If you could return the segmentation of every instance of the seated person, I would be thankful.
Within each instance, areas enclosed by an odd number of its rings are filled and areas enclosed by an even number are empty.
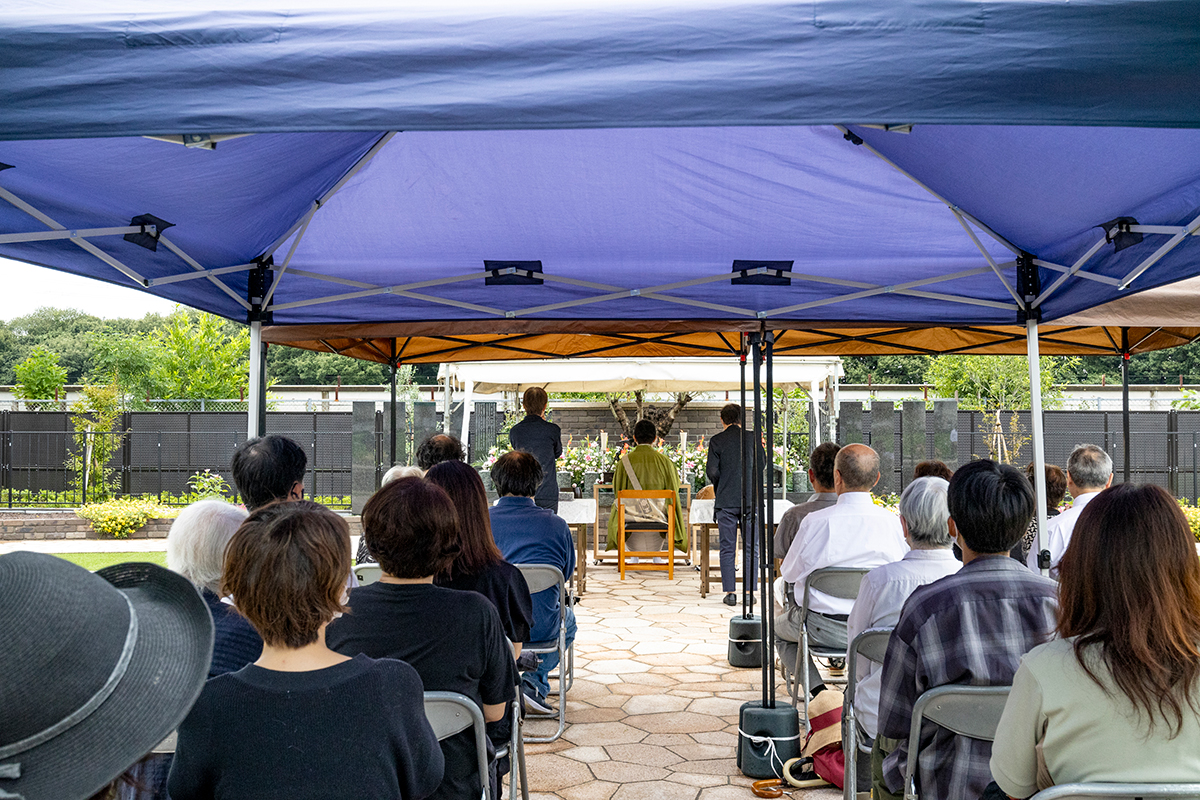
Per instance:
[[[914,468],[913,479],[924,477],[937,477],[949,481],[953,474],[953,470],[944,462],[938,459],[932,459],[919,462]]]
[[[879,479],[879,457],[869,446],[851,443],[837,451],[834,463],[834,488],[838,495],[836,505],[809,513],[803,520],[780,571],[783,580],[794,585],[794,602],[775,618],[775,630],[781,657],[790,665],[795,664],[797,644],[801,627],[801,608],[804,582],[810,573],[825,567],[874,567],[900,560],[906,551],[901,523],[897,515],[874,504],[870,492]],[[810,598],[810,612],[807,625],[810,642],[825,648],[845,649],[847,645],[847,619],[855,601],[833,597],[814,591]],[[810,656],[804,687],[813,697],[825,687],[819,672]]]
[[[262,639],[249,621],[230,604],[222,601],[219,594],[227,544],[249,514],[245,509],[218,499],[207,499],[195,503],[183,510],[172,524],[166,542],[167,567],[189,579],[201,593],[211,612],[215,627],[213,656],[208,677],[238,670],[258,659],[262,652]]]
[[[512,451],[500,457],[491,469],[491,476],[500,498],[489,510],[492,534],[503,558],[511,564],[539,564],[557,567],[568,582],[575,568],[575,545],[567,523],[551,511],[537,506],[533,498],[542,480],[541,465],[531,453]],[[557,590],[552,587],[533,595],[533,626],[526,643],[550,642],[557,639],[560,622],[560,600]],[[541,655],[538,670],[523,673],[522,680],[526,704],[532,711],[543,714],[554,713],[547,700],[550,673],[558,666],[559,658],[556,652]],[[573,608],[565,608],[566,639],[568,647],[573,642],[577,628]]]
[[[646,491],[659,490],[670,490],[678,496],[679,488],[679,478],[674,465],[667,456],[655,449],[654,444],[658,438],[657,430],[651,421],[643,419],[636,423],[633,430],[636,446],[617,461],[613,481],[613,493],[639,488]],[[686,552],[687,548],[682,506],[678,499],[674,504],[675,528],[675,548]],[[618,521],[615,508],[609,517],[606,550],[616,549],[618,541]],[[656,512],[646,519],[663,524],[663,550],[669,550],[665,541],[666,517],[660,501],[652,500],[648,503],[659,505]],[[635,477],[631,478],[625,465],[626,458],[632,467]],[[629,508],[627,503],[626,518],[629,519]],[[638,486],[634,485],[635,478]]]
[[[783,514],[773,536],[774,556],[781,561],[785,559],[804,518],[816,511],[831,507],[836,504],[838,496],[834,488],[834,463],[840,446],[830,441],[817,446],[810,454],[808,477],[814,493],[809,499],[790,508]],[[793,586],[779,578],[775,584],[776,601],[781,609],[796,605]]]
[[[847,639],[852,643],[857,635],[868,629],[895,627],[905,602],[916,588],[957,572],[961,565],[952,555],[947,500],[948,481],[935,477],[916,478],[905,488],[900,498],[899,511],[905,540],[910,549],[901,560],[875,568],[864,577],[847,623]],[[877,737],[878,706],[881,675],[880,666],[864,659],[857,665],[855,703],[856,719],[868,745]],[[864,786],[870,782],[868,759],[859,759],[858,764],[866,769],[858,784]]]
[[[118,564],[94,573],[50,554],[19,551],[0,556],[0,752],[0,797],[34,800],[108,800],[126,781],[125,771],[180,724],[204,684],[213,632],[211,617],[196,591],[182,576],[150,563]]]
[[[1052,783],[1139,782],[1200,782],[1200,561],[1196,557],[1195,540],[1175,498],[1159,487],[1122,484],[1097,494],[1080,515],[1060,565],[1058,638],[1034,648],[1022,658],[992,748],[991,775],[1007,796],[1025,799],[1048,784],[1038,779],[1042,765]]]
[[[915,590],[906,602],[890,640],[882,672],[879,709],[879,731],[873,753],[873,791],[881,798],[902,790],[913,705],[923,692],[942,685],[1009,686],[1021,656],[1053,635],[1056,622],[1056,582],[1029,571],[1007,555],[1026,529],[1034,509],[1033,489],[1023,474],[1013,467],[982,459],[958,468],[949,484],[948,500],[951,530],[963,552],[963,566],[957,573]],[[991,778],[989,764],[992,743],[957,735],[930,722],[922,727],[916,779],[920,795],[933,799],[979,798]]]
[[[350,570],[349,531],[344,519],[314,502],[296,501],[268,505],[251,514],[229,543],[220,593],[234,596],[238,609],[255,627],[264,641],[263,654],[253,665],[209,680],[188,717],[179,728],[177,747],[168,781],[172,800],[200,798],[330,798],[351,794],[368,797],[423,798],[433,794],[442,777],[442,754],[424,713],[421,680],[411,666],[395,660],[343,656],[326,647],[326,628],[344,610],[345,583]]]
[[[434,576],[444,571],[457,553],[458,519],[451,500],[441,488],[425,480],[409,477],[390,482],[371,497],[362,511],[363,537],[384,574],[378,582],[351,590],[349,601],[351,611],[333,622],[327,635],[330,647],[343,655],[364,654],[373,658],[397,658],[409,663],[418,673],[425,691],[461,692],[479,706],[487,723],[503,719],[506,702],[513,698],[518,679],[514,658],[495,607],[483,595],[433,586]],[[473,733],[470,728],[442,741],[446,772],[435,797],[446,800],[477,800],[481,786]]]
[[[436,464],[452,460],[465,461],[465,453],[462,443],[458,438],[448,434],[435,434],[421,443],[416,451],[416,461],[419,469],[427,471]]]
[[[1067,488],[1073,499],[1071,506],[1047,522],[1047,530],[1041,547],[1049,553],[1049,575],[1054,578],[1058,578],[1058,565],[1069,544],[1075,523],[1086,506],[1097,494],[1112,484],[1113,464],[1111,457],[1100,447],[1088,443],[1076,446],[1068,459],[1066,473]],[[1026,561],[1031,570],[1039,570],[1038,555],[1035,547],[1031,547]]]
[[[1052,518],[1061,514],[1059,508],[1065,497],[1067,489],[1067,475],[1059,466],[1047,464],[1045,468],[1045,476],[1047,500],[1047,518]],[[1035,513],[1022,539],[1010,552],[1011,556],[1022,563],[1027,563],[1030,551],[1034,549],[1038,531],[1038,517]],[[1026,475],[1031,484],[1035,486],[1036,468],[1032,462],[1026,466]]]

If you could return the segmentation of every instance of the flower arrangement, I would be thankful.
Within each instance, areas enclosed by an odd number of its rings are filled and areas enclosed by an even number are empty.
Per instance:
[[[899,495],[894,493],[880,496],[872,493],[871,497],[874,505],[884,508],[897,514],[899,513]]]

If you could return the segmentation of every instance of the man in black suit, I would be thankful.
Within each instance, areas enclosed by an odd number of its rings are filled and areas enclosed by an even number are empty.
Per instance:
[[[719,529],[720,567],[724,603],[731,606],[737,604],[735,571],[737,532],[742,505],[742,483],[744,478],[747,495],[747,506],[751,505],[753,480],[753,447],[759,447],[760,462],[766,466],[765,450],[752,434],[743,431],[741,424],[742,410],[738,404],[730,403],[722,408],[720,414],[724,430],[710,439],[705,473],[715,489],[714,517]],[[752,592],[755,588],[756,569],[750,569],[748,578]],[[755,538],[753,558],[756,564],[759,558],[759,542]],[[744,470],[742,464],[743,436],[746,459]]]
[[[543,480],[534,497],[536,506],[558,512],[559,490],[557,480],[556,461],[563,453],[560,427],[544,419],[549,397],[543,388],[534,386],[527,389],[523,395],[522,404],[527,416],[510,429],[509,438],[512,449],[532,453],[542,467]]]

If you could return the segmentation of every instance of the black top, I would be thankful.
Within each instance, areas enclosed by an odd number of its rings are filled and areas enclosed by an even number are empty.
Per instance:
[[[740,509],[742,502],[741,495],[742,487],[738,475],[742,459],[742,444],[739,440],[739,433],[743,429],[738,425],[733,425],[710,438],[706,467],[706,476],[715,489],[714,509]],[[752,485],[754,480],[752,464],[754,455],[751,448],[758,446],[761,465],[766,466],[766,453],[762,445],[750,431],[745,433],[746,465],[744,475],[748,492],[752,491]],[[749,505],[750,501],[748,493],[747,500]]]
[[[280,672],[252,665],[209,680],[178,732],[177,749],[168,780],[171,800],[286,798],[290,800],[321,800],[338,797],[402,798],[412,800],[428,797],[437,789],[443,773],[443,757],[424,713],[421,680],[409,665],[389,659],[375,660],[361,656],[333,667],[307,672]]]
[[[209,672],[209,678],[230,672],[236,671],[258,659],[262,655],[263,643],[259,635],[248,620],[227,603],[223,603],[217,595],[208,588],[203,588],[201,593],[208,606],[213,619],[215,629],[213,654]]]
[[[563,451],[560,427],[537,416],[527,415],[524,419],[513,426],[508,434],[512,449],[528,452],[536,457],[543,470],[543,480],[534,497],[539,506],[548,507],[545,503],[553,501],[553,508],[557,508],[558,495],[559,491],[557,482],[556,461]]]
[[[419,673],[425,690],[460,692],[481,705],[501,704],[513,698],[518,678],[512,650],[504,634],[495,606],[478,594],[424,584],[398,584],[378,582],[350,590],[349,603],[351,612],[332,622],[325,635],[330,648],[347,655],[362,653],[373,658],[398,658],[410,664]],[[481,792],[473,735],[470,728],[442,741],[446,775],[435,796],[441,800],[476,800]]]
[[[476,575],[453,574],[449,579],[441,578],[435,581],[437,585],[452,589],[477,592],[489,600],[497,610],[505,636],[513,643],[528,642],[533,619],[532,601],[526,581],[519,569],[505,561],[499,561],[489,566]]]

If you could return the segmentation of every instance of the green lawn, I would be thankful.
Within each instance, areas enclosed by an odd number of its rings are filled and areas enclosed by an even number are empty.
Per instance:
[[[163,550],[153,552],[96,552],[74,553],[56,553],[55,555],[92,571],[115,564],[127,562],[150,562],[166,567],[166,554]]]

